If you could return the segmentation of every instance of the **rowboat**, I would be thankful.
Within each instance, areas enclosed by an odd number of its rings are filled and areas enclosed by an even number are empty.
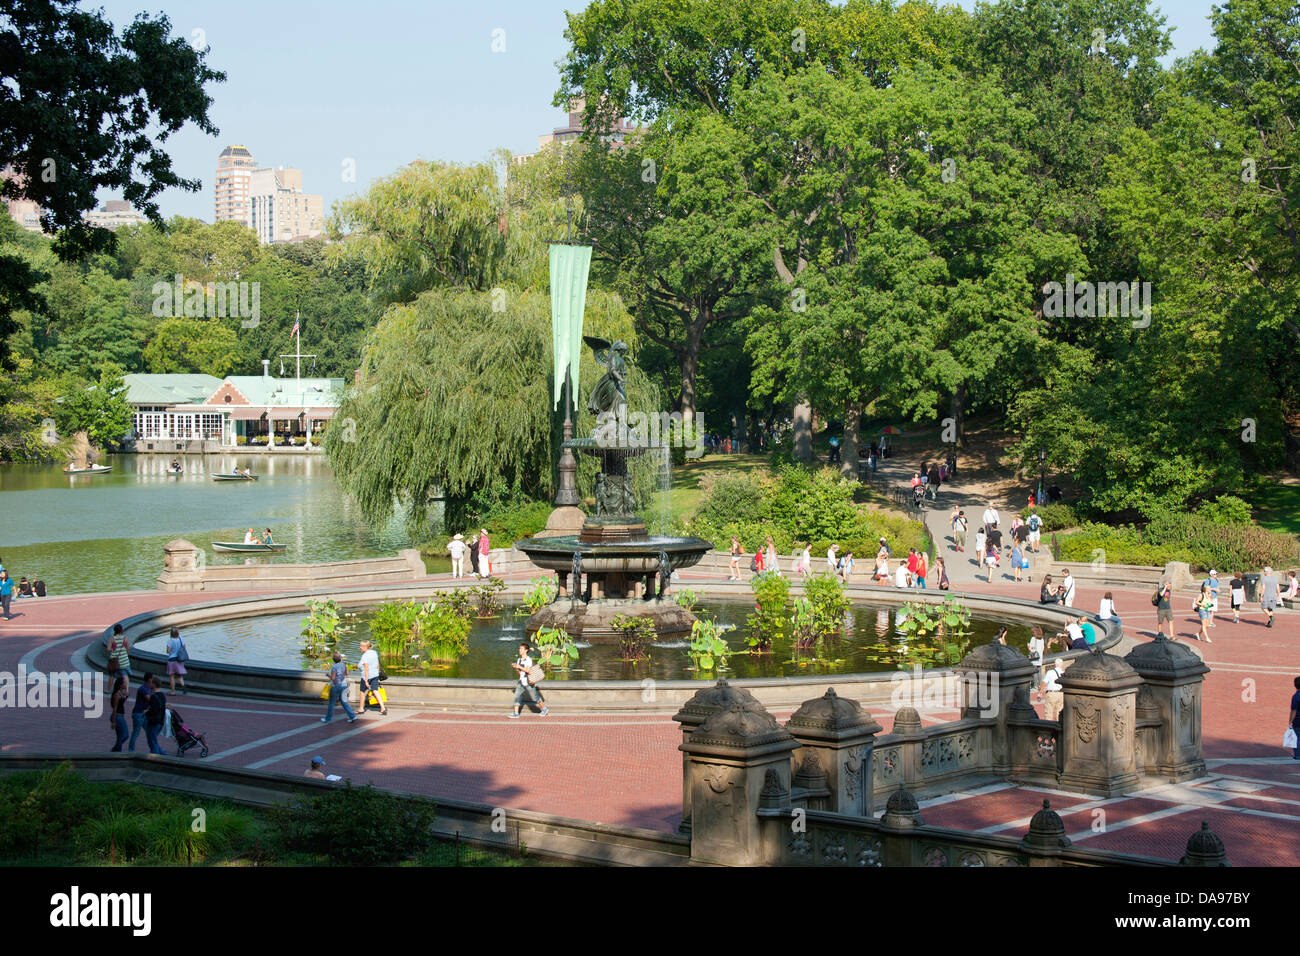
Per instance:
[[[247,544],[240,542],[217,542],[213,541],[212,545],[213,551],[245,553],[279,553],[285,550],[286,544]]]
[[[183,469],[165,469],[165,476],[179,476],[183,474]]]
[[[112,466],[92,465],[82,468],[76,468],[71,465],[63,469],[64,473],[70,475],[93,474],[99,474],[106,473],[112,470]]]
[[[212,480],[223,481],[256,481],[259,477],[254,475],[218,474],[211,474]]]

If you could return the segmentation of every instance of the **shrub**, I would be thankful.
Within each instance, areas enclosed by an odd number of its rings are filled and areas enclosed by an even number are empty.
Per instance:
[[[327,855],[331,864],[349,866],[372,866],[392,863],[400,859],[426,851],[435,841],[430,829],[436,817],[436,804],[422,798],[401,798],[380,792],[371,786],[356,787],[348,784],[308,801],[273,808],[270,815],[276,839],[284,850]]]
[[[542,627],[534,634],[534,642],[538,648],[541,664],[563,669],[568,667],[571,662],[579,659],[579,650],[576,643],[563,628]]]
[[[765,494],[757,478],[746,475],[722,475],[714,483],[701,502],[696,513],[696,521],[712,527],[721,527],[729,523],[750,524],[761,522],[766,515]]]
[[[1140,531],[1131,526],[1114,527],[1098,524],[1085,524],[1076,532],[1060,539],[1060,555],[1063,560],[1093,561],[1102,550],[1108,563],[1162,566],[1172,561],[1186,562],[1195,569],[1221,568],[1229,570],[1258,568],[1267,565],[1284,568],[1300,559],[1300,548],[1292,536],[1251,525],[1218,525],[1197,514],[1165,513],[1149,523]]]
[[[558,592],[558,586],[555,580],[548,578],[538,578],[532,580],[530,589],[525,595],[519,612],[521,616],[536,613],[554,601]]]
[[[747,623],[750,629],[747,642],[752,652],[759,653],[769,651],[773,641],[784,633],[790,589],[789,581],[776,572],[765,572],[754,577],[751,584],[756,603],[756,612],[748,616]]]
[[[654,643],[656,636],[653,619],[647,616],[637,616],[618,614],[612,622],[612,626],[620,632],[619,640],[621,659],[627,661],[639,661],[649,658],[649,647]]]
[[[1224,495],[1213,501],[1204,503],[1196,512],[1197,516],[1217,525],[1250,525],[1252,521],[1252,513],[1249,505],[1241,498],[1229,495]]]

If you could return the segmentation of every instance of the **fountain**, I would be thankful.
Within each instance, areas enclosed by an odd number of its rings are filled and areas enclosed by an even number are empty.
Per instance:
[[[558,592],[554,602],[530,616],[526,627],[529,634],[543,627],[562,627],[570,636],[591,642],[611,642],[621,635],[612,622],[620,615],[650,617],[660,638],[689,633],[696,617],[669,598],[672,571],[695,565],[713,544],[697,537],[650,536],[643,520],[635,515],[636,501],[627,460],[653,447],[639,437],[631,438],[620,424],[626,420],[625,364],[626,343],[583,337],[607,372],[592,389],[587,407],[597,416],[597,428],[591,437],[566,439],[561,447],[601,458],[601,470],[596,479],[596,513],[585,518],[578,534],[522,540],[514,545],[540,567],[557,572]]]

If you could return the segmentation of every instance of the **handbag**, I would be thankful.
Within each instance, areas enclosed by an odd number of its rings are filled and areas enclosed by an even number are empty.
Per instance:
[[[1294,749],[1297,747],[1297,734],[1294,728],[1288,728],[1284,735],[1283,742],[1283,746],[1287,748]]]
[[[181,663],[186,663],[190,659],[187,648],[183,641],[181,641],[176,660]]]
[[[387,680],[389,675],[386,672],[380,664],[378,675],[378,681],[383,682]]]
[[[527,679],[530,684],[535,685],[543,681],[546,675],[542,667],[535,663],[527,672]]]
[[[328,700],[331,691],[332,683],[327,682],[323,687],[319,697],[323,700]]]

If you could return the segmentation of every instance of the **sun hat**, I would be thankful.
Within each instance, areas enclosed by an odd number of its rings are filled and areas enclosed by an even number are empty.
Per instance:
[[[463,540],[463,535],[460,533],[456,533],[453,538],[453,540]]]

